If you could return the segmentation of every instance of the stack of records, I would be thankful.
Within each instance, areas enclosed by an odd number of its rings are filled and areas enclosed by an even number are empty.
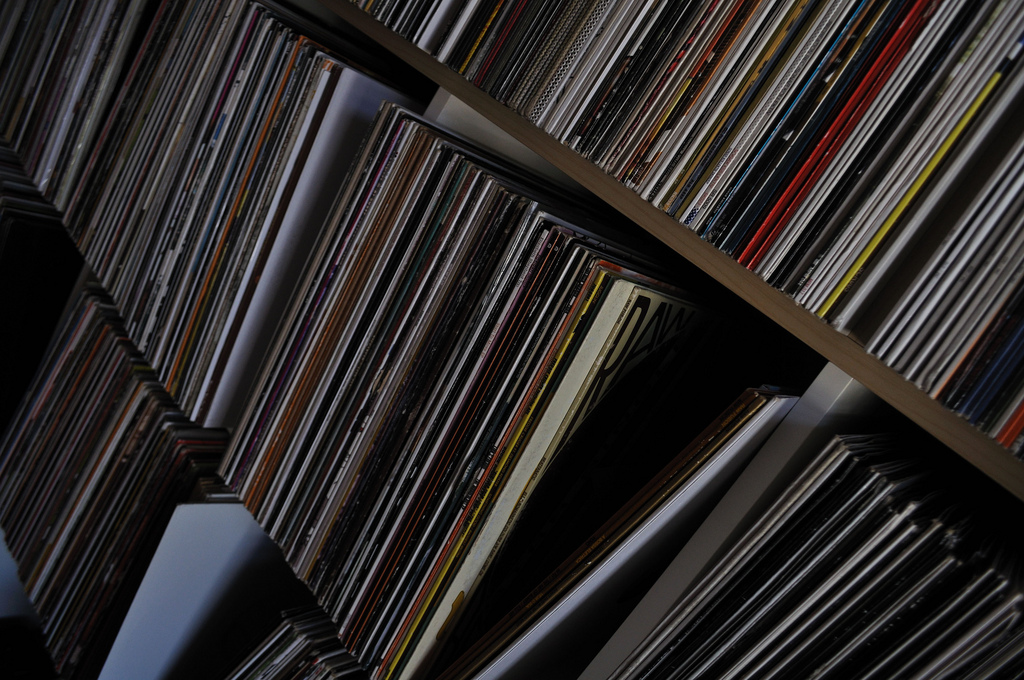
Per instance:
[[[1024,140],[1017,142],[1001,166],[955,226],[869,344],[869,349],[925,390],[1019,454],[1024,423],[1024,351],[1022,318],[1024,295],[1024,194],[1021,190],[1024,173]]]
[[[912,243],[913,209],[938,190],[956,152],[969,151],[991,133],[990,126],[1009,106],[1012,117],[1019,119],[1024,70],[1020,68],[1020,42],[1024,33],[1024,14],[1007,5],[991,3],[978,7],[952,5],[937,7],[928,28],[911,48],[864,117],[840,151],[858,150],[857,176],[843,175],[846,188],[836,193],[843,201],[831,203],[832,212],[818,212],[812,220],[827,217],[825,229],[807,231],[815,238],[784,286],[799,302],[824,318],[837,319],[857,287],[865,284],[871,270],[899,269],[900,260],[880,260],[886,245],[895,251],[887,256],[905,256]],[[845,167],[834,162],[824,170],[818,184],[836,179]],[[948,228],[948,217],[939,215],[921,227],[931,229]],[[821,191],[809,194],[806,205],[817,195],[826,195]],[[872,135],[865,141],[856,135]],[[769,281],[783,282],[777,275]]]
[[[92,283],[71,303],[34,385],[3,440],[0,462],[0,522],[28,595],[43,620],[43,633],[58,672],[64,677],[95,677],[174,508],[189,493],[199,472],[211,472],[226,446],[225,433],[196,429],[177,409],[125,337],[111,303]]]
[[[383,98],[411,104],[408,98],[349,64],[336,47],[324,47],[293,27],[302,18],[246,0],[129,2],[73,3],[69,11],[47,6],[12,6],[28,24],[42,20],[54,35],[42,31],[33,51],[14,40],[4,57],[16,66],[10,84],[25,89],[28,104],[13,96],[10,115],[27,129],[16,128],[16,150],[23,154],[27,171],[62,212],[73,239],[119,307],[128,330],[168,390],[197,422],[224,426],[241,406],[216,400],[223,381],[221,396],[246,387],[236,367],[258,359],[266,333],[258,321],[278,314],[303,263],[312,235],[321,225],[366,128]],[[36,80],[30,69],[46,66],[61,85],[81,82],[81,102],[74,89]],[[30,106],[54,108],[60,128],[43,124]],[[61,178],[47,171],[50,146],[58,156]],[[96,58],[85,58],[76,41],[86,42]],[[76,59],[58,59],[64,44]],[[36,155],[30,135],[45,148]]]
[[[330,680],[347,677],[365,677],[365,673],[344,650],[339,642],[334,624],[322,610],[316,607],[305,609],[282,612],[282,623],[266,637],[248,657],[226,676],[224,680]]]
[[[611,677],[620,678],[735,677],[777,678],[1018,677],[1024,670],[1024,634],[1018,546],[1004,526],[968,501],[954,501],[940,490],[951,481],[931,474],[922,459],[909,454],[903,445],[883,436],[837,437],[743,537],[712,565]]]
[[[706,315],[680,291],[653,278],[657,270],[639,254],[555,216],[534,197],[542,195],[510,170],[500,170],[468,145],[395,106],[384,107],[359,158],[362,171],[349,180],[302,285],[300,301],[287,316],[221,472],[339,624],[344,645],[381,678],[397,673],[428,651],[443,623],[469,593],[560,446],[623,377],[638,370],[656,371],[666,348],[693,344]]]
[[[143,20],[150,0],[107,0],[103,2],[62,2],[46,0],[42,2],[8,2],[0,11],[0,61],[3,65],[0,81],[0,138],[22,161],[27,175],[51,202],[62,208],[68,192],[82,176],[87,155],[99,134],[105,110],[116,93],[121,72],[131,60],[131,50],[139,34],[145,30]]]

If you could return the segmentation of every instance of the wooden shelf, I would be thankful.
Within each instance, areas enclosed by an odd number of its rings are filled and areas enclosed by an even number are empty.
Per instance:
[[[1024,464],[1014,458],[1002,446],[933,399],[866,351],[855,341],[837,331],[721,251],[705,241],[577,153],[552,139],[547,133],[496,100],[347,0],[320,0],[333,12],[471,107],[625,215],[862,384],[1018,498],[1024,500]]]

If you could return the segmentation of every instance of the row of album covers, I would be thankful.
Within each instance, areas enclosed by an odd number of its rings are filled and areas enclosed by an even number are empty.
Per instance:
[[[113,1],[98,3],[10,3],[0,11],[2,130],[29,177],[58,211],[96,276],[73,301],[0,452],[0,521],[60,672],[70,678],[93,676],[174,505],[188,494],[197,476],[218,473],[276,542],[294,571],[314,592],[323,612],[294,613],[240,672],[264,669],[282,655],[327,674],[368,673],[374,677],[471,676],[482,669],[546,657],[506,651],[546,645],[597,622],[612,627],[585,637],[600,646],[618,619],[585,609],[653,581],[749,461],[804,401],[770,388],[742,391],[708,355],[717,349],[742,368],[744,349],[714,313],[716,302],[684,291],[661,261],[583,206],[419,116],[417,100],[374,68],[360,67],[287,11],[241,0]],[[942,500],[943,482],[920,469],[907,445],[870,438],[838,440],[709,574],[623,663],[621,677],[668,677],[697,670],[786,677],[820,667],[840,675],[867,650],[880,678],[899,670],[1016,674],[1021,663],[1020,598],[1012,548],[967,501]],[[753,2],[728,14],[763,32],[726,31],[783,59],[854,5],[806,2],[798,12]],[[962,242],[972,228],[1013,232],[1017,146],[964,210]],[[987,418],[994,399],[1011,400],[1020,380],[1000,344],[956,384],[971,404],[981,388],[998,394],[977,409]],[[920,310],[912,324],[985,316],[1019,304],[1012,282],[978,266],[977,283],[949,283],[973,300],[986,285],[992,309]],[[892,327],[892,350],[936,353],[947,334]],[[849,50],[875,43],[869,28],[893,26],[888,5],[860,14]],[[1014,30],[1006,16],[952,11],[965,31]],[[994,337],[1016,349],[1017,321],[1012,316]],[[409,22],[417,4],[381,3]],[[941,289],[942,304],[964,305],[952,290]],[[919,210],[947,210],[934,193]],[[719,617],[714,635],[693,622]],[[950,167],[974,168],[967,152]],[[831,70],[823,89],[845,81]]]
[[[569,444],[551,461],[530,500],[547,496],[545,505],[528,504],[479,573],[462,585],[461,620],[444,615],[450,630],[424,640],[422,622],[403,631],[420,644],[420,668],[388,664],[376,637],[393,621],[408,623],[432,582],[422,577],[393,591],[368,616],[377,633],[362,640],[346,626],[366,609],[339,609],[330,598],[342,581],[311,585],[321,606],[290,613],[223,678],[524,676],[548,671],[571,677],[811,676],[858,677],[1017,677],[1024,669],[1023,601],[1011,508],[983,488],[974,490],[962,472],[915,439],[889,435],[826,436],[841,420],[807,434],[839,413],[865,413],[865,390],[829,366],[799,399],[772,388],[745,389],[687,443],[677,439],[661,470],[647,472],[628,501],[590,521],[590,534],[568,545],[560,502],[605,494],[605,489],[577,492],[568,481],[581,475],[580,465],[601,459],[598,442],[608,438],[624,469],[638,467],[646,442],[631,427],[649,404],[634,408],[618,432],[607,432],[615,414],[637,400],[637,383],[628,375],[594,411],[598,423],[581,424],[582,452]],[[198,478],[209,479],[217,460],[228,466],[240,443],[220,430],[196,428],[178,411],[129,341],[106,293],[88,282],[70,303],[34,386],[4,440],[0,481],[0,521],[33,601],[41,613],[48,645],[62,677],[94,677],[175,504],[186,497]],[[397,556],[362,569],[363,583],[377,584],[410,569],[446,567],[460,577],[473,556],[450,560],[453,524],[416,534],[413,521],[382,521],[378,524],[405,533],[415,563]],[[360,536],[343,556],[320,551],[339,571],[386,542]],[[392,482],[423,485],[439,475],[425,465]],[[491,508],[476,506],[485,527],[471,539],[478,543],[497,514],[505,486]],[[416,497],[386,500],[384,511],[401,509]],[[446,505],[457,512],[475,507],[471,502]],[[666,359],[656,356],[655,371],[666,371]],[[486,494],[479,484],[462,495]]]
[[[1014,159],[1021,136],[1024,15],[1012,2],[964,0],[746,0],[675,2],[664,0],[567,0],[559,2],[480,0],[375,1],[356,4],[593,163],[835,327],[862,340],[867,349],[1006,446],[1018,447],[1024,421],[1024,365],[1021,361],[1022,218]],[[998,168],[987,185],[978,179]]]
[[[651,202],[846,334],[1014,452],[1024,440],[1024,329],[1019,308],[1022,287],[1021,214],[1016,166],[1022,130],[1020,49],[1024,17],[1012,4],[994,0],[749,0],[670,2],[666,0],[422,1],[371,3],[368,11]],[[382,98],[416,108],[422,89],[410,72],[369,59],[342,29],[327,31],[287,10],[240,0],[143,0],[63,4],[6,2],[3,11],[0,130],[43,195],[63,214],[66,226],[120,309],[128,329],[172,396],[195,421],[216,426],[233,426],[241,406],[224,395],[243,393],[253,376],[246,369],[266,338],[248,323],[250,309],[279,314],[288,290],[342,177],[328,168],[348,166],[360,135]]]
[[[416,100],[372,75],[379,58],[357,68],[351,61],[363,54],[343,37],[321,36],[308,19],[246,0],[102,3],[5,3],[7,62],[13,64],[2,79],[5,135],[40,192],[62,213],[66,228],[121,312],[128,331],[169,392],[195,422],[227,426],[239,407],[216,397],[244,391],[245,372],[261,339],[260,329],[245,324],[248,310],[257,307],[264,316],[279,313],[288,291],[366,128],[383,99],[417,107]],[[418,80],[406,85],[418,97]]]
[[[995,167],[1007,151],[999,140],[1019,137],[1018,13],[1001,3],[762,3],[534,3],[501,5],[445,3],[435,5],[375,3],[373,12],[627,183],[633,182],[590,148],[617,149],[677,197],[643,194],[751,267],[841,328],[864,338],[869,350],[1014,450],[1024,425],[1019,314],[1018,189],[994,176],[970,207],[954,199],[980,168]],[[198,421],[229,425],[239,406],[216,398],[249,379],[238,365],[253,329],[243,327],[249,306],[274,306],[272,277],[294,265],[285,256],[304,245],[270,247],[294,224],[317,224],[337,173],[324,172],[324,159],[344,157],[341,128],[364,124],[373,98],[385,95],[310,41],[239,3],[191,12],[189,3],[80,4],[58,22],[48,22],[50,3],[9,6],[3,43],[11,68],[1,84],[9,106],[0,124],[36,183],[61,211],[83,252],[122,308],[129,329],[175,399]],[[557,115],[599,140],[584,144],[531,111],[542,103],[577,109]],[[523,42],[540,25],[552,27],[540,52]],[[340,108],[349,108],[349,124],[331,124]],[[888,299],[893,289],[906,291],[898,303]]]

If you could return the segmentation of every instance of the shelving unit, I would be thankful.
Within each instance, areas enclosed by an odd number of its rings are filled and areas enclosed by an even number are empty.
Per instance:
[[[722,288],[743,303],[731,306],[733,327],[741,332],[746,321],[752,329],[771,328],[773,340],[782,336],[787,347],[801,345],[793,361],[801,370],[792,371],[799,383],[806,373],[827,362],[850,378],[899,412],[904,417],[1019,500],[1024,500],[1024,465],[993,440],[935,400],[864,349],[854,337],[839,332],[707,241],[701,238],[579,154],[560,143],[518,113],[511,110],[347,0],[309,0],[319,2],[332,21],[324,21],[328,31],[347,34],[351,25],[375,47],[381,47],[444,91],[465,104],[583,188],[619,212],[626,221],[635,224],[710,278],[699,277],[711,290]],[[152,595],[173,579],[173,549],[164,548],[163,560],[146,585]],[[187,538],[203,520],[200,506],[179,509],[179,515],[199,514],[181,533]],[[164,607],[138,600],[135,614],[144,622],[150,610]],[[765,362],[787,363],[791,356],[770,356],[771,350],[765,350]],[[190,634],[203,625],[185,621],[180,627]],[[195,598],[208,605],[221,596],[208,594]],[[240,505],[214,509],[246,514]],[[130,637],[119,640],[121,648],[135,646]],[[750,341],[756,343],[758,330],[751,330]],[[221,554],[222,561],[233,562],[234,556]],[[138,660],[138,669],[146,665],[146,658]]]
[[[992,479],[1024,501],[1024,466],[999,445],[867,352],[853,339],[840,333],[729,257],[570,149],[552,140],[544,131],[477,88],[459,75],[346,0],[321,0],[332,11],[487,118],[715,279],[763,314],[858,381]]]

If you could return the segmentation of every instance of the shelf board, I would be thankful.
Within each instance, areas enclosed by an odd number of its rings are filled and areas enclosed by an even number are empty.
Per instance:
[[[1024,464],[1014,458],[1003,447],[939,403],[888,366],[866,352],[856,341],[842,334],[729,257],[571,149],[555,141],[548,134],[400,36],[347,0],[320,0],[326,7],[471,107],[667,245],[862,384],[1018,498],[1024,500]]]

